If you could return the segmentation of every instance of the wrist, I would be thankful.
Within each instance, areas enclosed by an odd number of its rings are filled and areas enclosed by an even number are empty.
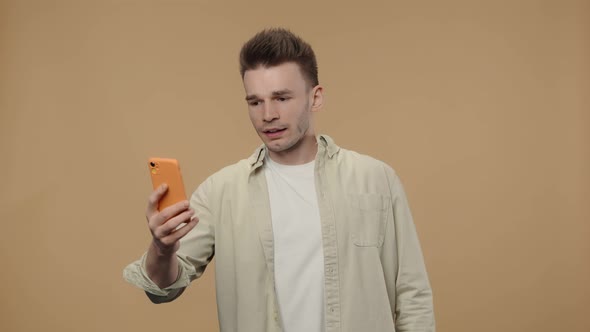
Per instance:
[[[167,248],[162,246],[157,243],[155,239],[153,239],[150,245],[150,247],[155,256],[158,260],[167,260],[175,256],[175,252],[174,248]]]

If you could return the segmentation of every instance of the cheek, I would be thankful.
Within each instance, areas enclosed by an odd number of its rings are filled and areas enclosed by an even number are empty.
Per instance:
[[[307,106],[308,105],[303,105],[299,110],[298,115],[298,119],[300,123],[304,123],[307,122],[310,116],[310,111]]]
[[[248,114],[249,118],[253,124],[254,122],[255,124],[256,118],[256,112],[254,110],[250,109],[249,108]]]

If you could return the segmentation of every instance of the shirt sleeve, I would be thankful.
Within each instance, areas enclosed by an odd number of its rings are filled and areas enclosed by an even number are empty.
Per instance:
[[[154,283],[148,276],[145,268],[146,252],[140,259],[128,265],[124,270],[123,276],[126,281],[144,290],[152,301],[156,303],[160,303],[169,302],[177,298],[196,276],[196,272],[194,266],[179,259],[179,272],[177,280],[172,284],[165,288],[161,288]]]
[[[395,298],[395,325],[397,331],[428,332],[435,332],[435,321],[433,308],[432,293],[418,237],[404,189],[400,179],[391,168],[387,167],[386,172],[390,188],[392,203],[392,225],[390,223],[387,227],[393,226],[392,230],[394,246],[393,250],[396,254],[397,265],[395,279],[395,286],[390,289],[390,298]]]
[[[200,277],[203,273],[206,267],[213,257],[214,253],[215,232],[208,198],[211,187],[211,177],[197,188],[191,197],[190,204],[199,220],[196,226],[180,240],[180,247],[177,253],[179,271],[177,280],[172,284],[165,288],[161,288],[154,283],[148,276],[145,267],[146,253],[138,260],[128,265],[123,272],[123,276],[126,281],[144,290],[152,302],[157,303],[169,302],[177,298],[192,281]]]

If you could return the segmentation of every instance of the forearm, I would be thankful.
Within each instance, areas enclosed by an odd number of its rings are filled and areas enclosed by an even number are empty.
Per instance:
[[[175,252],[167,253],[162,253],[156,245],[152,242],[148,249],[145,263],[145,267],[148,277],[159,287],[163,289],[171,285],[178,279],[179,269],[179,264]]]

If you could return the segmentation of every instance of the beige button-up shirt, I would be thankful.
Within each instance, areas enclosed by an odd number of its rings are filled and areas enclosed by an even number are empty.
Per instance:
[[[398,177],[392,169],[381,161],[338,147],[329,136],[322,135],[317,137],[318,147],[315,169],[315,178],[320,214],[324,257],[325,289],[325,331],[364,332],[406,331],[417,332],[435,331],[431,288],[428,279],[418,238],[403,188]],[[261,145],[251,157],[223,169],[211,176],[196,189],[189,202],[201,221],[183,238],[177,255],[179,260],[179,276],[176,282],[162,290],[149,279],[144,266],[145,256],[125,268],[124,276],[127,281],[145,290],[153,301],[159,303],[174,300],[190,282],[201,275],[212,258],[216,256],[215,273],[219,323],[221,332],[266,332],[282,331],[274,284],[273,232],[266,179],[262,169],[267,149]]]

